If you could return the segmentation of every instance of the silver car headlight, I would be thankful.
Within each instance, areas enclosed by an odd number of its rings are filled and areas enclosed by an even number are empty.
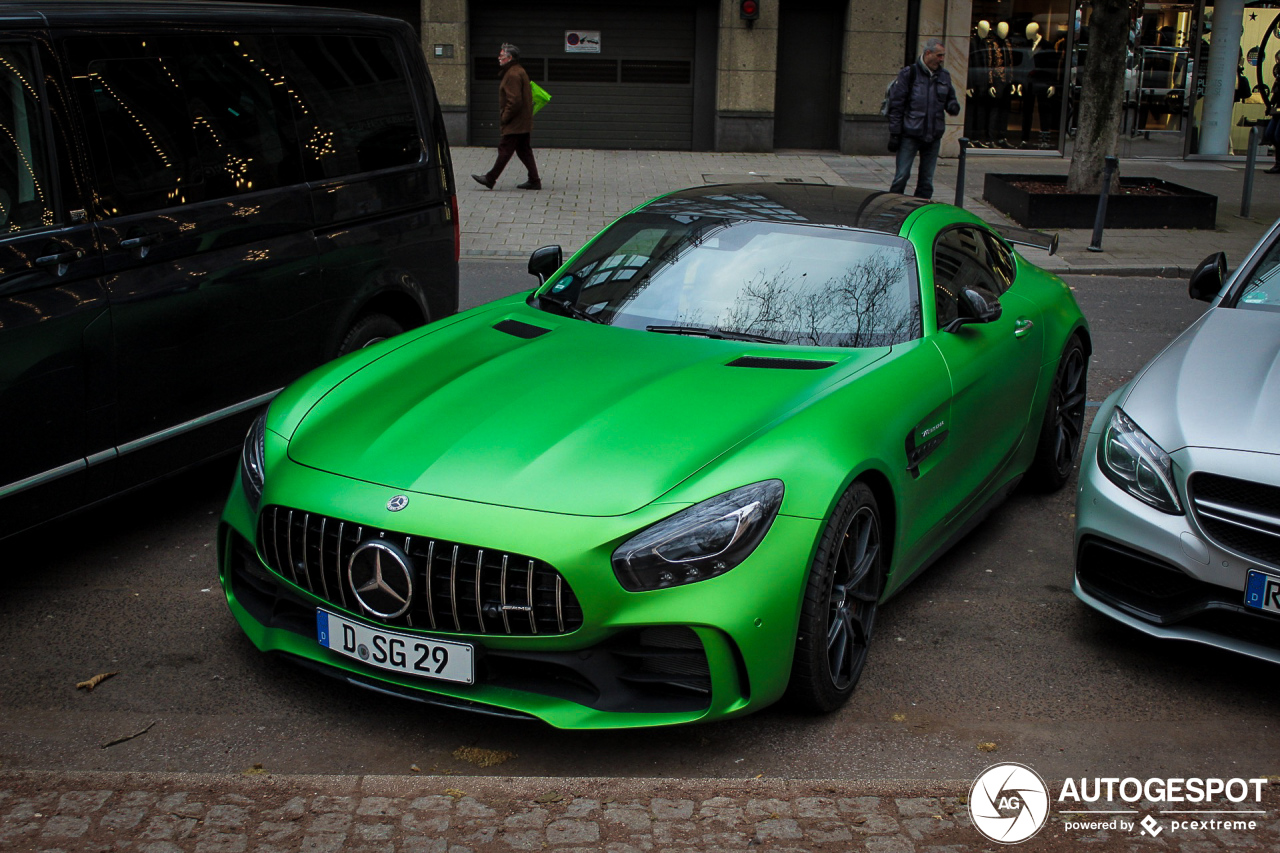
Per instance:
[[[780,508],[784,491],[783,483],[778,480],[768,480],[735,489],[687,508],[640,532],[615,550],[612,560],[614,571],[623,587],[630,591],[645,591],[689,584],[721,575],[743,562],[762,541]]]
[[[1130,419],[1123,410],[1116,406],[1099,443],[1098,460],[1103,473],[1115,484],[1140,500],[1163,512],[1178,515],[1183,513],[1174,480],[1171,457]]]
[[[240,478],[245,495],[251,509],[256,512],[263,493],[265,478],[265,433],[266,411],[255,419],[249,430],[244,442],[241,455]]]

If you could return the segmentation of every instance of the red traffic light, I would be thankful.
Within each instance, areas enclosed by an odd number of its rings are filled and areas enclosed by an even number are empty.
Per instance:
[[[739,6],[741,18],[748,21],[753,21],[759,18],[759,5],[758,0],[740,0]]]

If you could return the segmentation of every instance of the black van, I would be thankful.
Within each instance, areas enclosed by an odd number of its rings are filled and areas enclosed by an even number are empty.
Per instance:
[[[459,235],[456,194],[442,117],[418,39],[405,22],[353,12],[229,3],[152,3],[103,1],[0,4],[0,538],[240,446],[251,415],[288,382],[327,359],[457,311]]]

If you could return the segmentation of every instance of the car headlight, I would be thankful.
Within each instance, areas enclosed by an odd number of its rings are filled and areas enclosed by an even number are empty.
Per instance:
[[[266,411],[255,419],[249,430],[243,445],[241,458],[240,475],[242,487],[251,509],[256,512],[263,493],[265,477],[265,433]]]
[[[783,483],[778,480],[768,480],[738,488],[685,509],[642,531],[617,548],[611,558],[614,571],[623,587],[630,591],[645,591],[689,584],[721,575],[743,562],[761,542],[780,508],[784,491]]]
[[[1183,512],[1174,482],[1171,457],[1144,432],[1118,406],[1113,412],[1099,444],[1099,465],[1106,476],[1115,484],[1140,500],[1163,512],[1179,515]]]

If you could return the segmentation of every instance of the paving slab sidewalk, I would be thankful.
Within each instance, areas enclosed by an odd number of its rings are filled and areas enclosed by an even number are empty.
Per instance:
[[[966,782],[819,780],[632,779],[428,776],[311,776],[0,772],[0,849],[49,853],[136,851],[140,853],[277,853],[282,851],[376,853],[489,853],[531,850],[565,853],[626,853],[730,851],[920,853],[964,853],[1001,848],[983,838],[970,822]],[[1155,835],[1104,829],[1084,832],[1067,825],[1077,817],[1053,814],[1039,834],[1015,848],[1030,851],[1100,850],[1166,850],[1184,853],[1280,847],[1279,785],[1269,785],[1255,831],[1163,830]],[[1152,803],[1135,805],[1150,814]]]
[[[735,153],[546,149],[536,151],[544,190],[523,192],[515,187],[527,177],[519,163],[513,160],[493,191],[473,181],[469,175],[487,171],[494,155],[489,148],[455,147],[452,152],[457,182],[465,258],[525,259],[535,247],[557,243],[572,252],[613,219],[655,195],[688,186],[745,181],[810,181],[888,190],[893,171],[892,157],[846,156],[827,152]],[[1115,229],[1104,232],[1101,253],[1089,252],[1092,229],[1061,229],[1059,254],[1051,257],[1041,250],[1025,250],[1031,261],[1059,273],[1185,276],[1207,255],[1225,250],[1232,265],[1238,262],[1280,214],[1280,175],[1265,174],[1270,158],[1262,158],[1255,172],[1250,220],[1239,216],[1245,177],[1243,162],[1121,160],[1121,175],[1159,178],[1219,196],[1215,230],[1155,229]],[[988,172],[1066,175],[1069,163],[1060,157],[995,155],[981,152],[966,159],[965,207],[993,224],[1017,224],[982,201],[983,180]],[[940,160],[935,182],[935,200],[954,202],[958,160]]]

